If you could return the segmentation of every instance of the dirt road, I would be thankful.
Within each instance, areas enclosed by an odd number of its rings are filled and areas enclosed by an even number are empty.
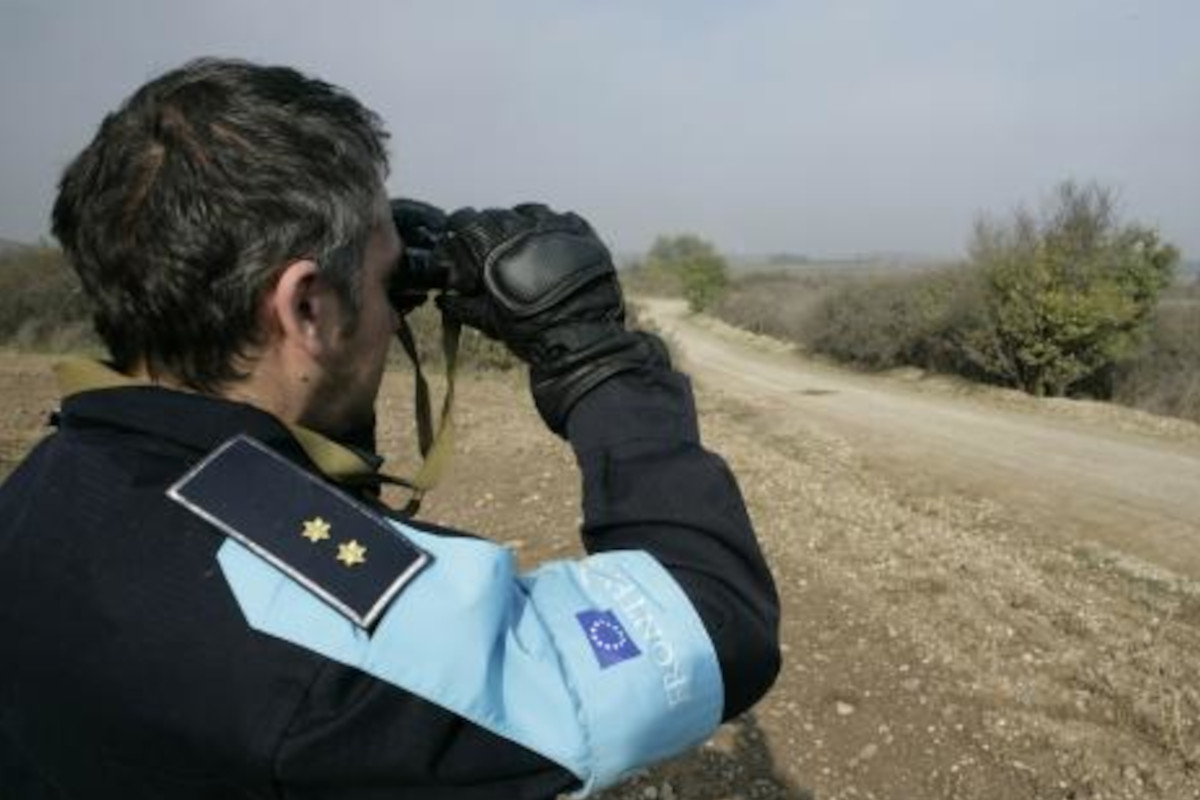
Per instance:
[[[1200,436],[1175,438],[1118,431],[1057,416],[1008,411],[996,406],[971,405],[959,397],[913,392],[900,383],[827,368],[776,347],[755,346],[749,338],[708,322],[690,319],[681,300],[644,300],[645,315],[676,340],[688,368],[700,382],[763,407],[764,417],[776,431],[829,429],[846,438],[866,456],[910,482],[926,482],[937,491],[970,493],[1012,505],[1048,532],[1076,541],[1094,540],[1191,577],[1200,578]]]
[[[776,690],[722,746],[740,766],[740,784],[699,756],[672,777],[687,797],[886,798],[1200,798],[1200,581],[1200,428],[1103,405],[1040,401],[994,390],[968,390],[952,383],[859,375],[802,359],[781,345],[685,315],[679,303],[653,302],[641,313],[665,331],[697,383],[706,440],[734,465],[780,584],[787,663]]]

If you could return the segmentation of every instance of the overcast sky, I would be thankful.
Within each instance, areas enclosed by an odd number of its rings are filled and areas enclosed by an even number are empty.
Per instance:
[[[493,0],[294,1],[0,0],[0,237],[29,241],[45,233],[58,174],[94,132],[100,119],[143,81],[198,55],[224,55],[296,66],[350,90],[384,117],[393,135],[390,189],[448,206],[508,204],[534,198],[583,212],[619,251],[641,250],[660,232],[695,231],[730,253],[787,251],[820,255],[890,252],[951,255],[963,250],[974,215],[1039,201],[1061,179],[1097,180],[1119,190],[1125,217],[1156,225],[1192,259],[1200,255],[1200,3],[1195,0],[795,0]]]

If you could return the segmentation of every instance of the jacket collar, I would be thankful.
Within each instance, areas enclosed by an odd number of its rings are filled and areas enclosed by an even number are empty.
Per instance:
[[[334,481],[351,486],[377,486],[383,479],[378,472],[383,460],[376,455],[346,446],[302,426],[287,424],[270,414],[249,404],[167,388],[131,378],[102,363],[84,359],[69,359],[54,367],[63,398],[58,424],[68,428],[98,425],[140,432],[160,441],[169,442],[202,456],[233,436],[244,432],[308,469],[319,472]]]

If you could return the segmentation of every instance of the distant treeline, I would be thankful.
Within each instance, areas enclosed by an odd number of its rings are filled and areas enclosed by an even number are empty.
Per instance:
[[[1107,399],[1151,411],[1200,421],[1200,277],[1181,271],[1178,252],[1149,229],[1121,223],[1115,216],[1111,194],[1095,186],[1060,186],[1054,205],[1040,217],[1019,211],[1010,221],[979,223],[967,262],[922,270],[839,271],[832,269],[797,270],[748,276],[735,280],[713,311],[734,325],[800,343],[806,350],[873,370],[910,366],[1025,390],[1033,394]]]
[[[15,348],[60,351],[95,350],[99,344],[92,330],[89,307],[79,282],[59,249],[48,246],[10,247],[0,254],[0,343]]]
[[[970,258],[960,264],[920,268],[794,262],[777,272],[731,274],[724,259],[711,244],[692,234],[659,237],[643,261],[622,273],[628,292],[685,295],[694,310],[710,310],[739,327],[795,341],[810,351],[873,370],[910,366],[1023,389],[1033,394],[1109,399],[1151,411],[1200,421],[1200,276],[1185,269],[1177,250],[1150,229],[1118,219],[1112,193],[1099,186],[1059,185],[1052,203],[1039,217],[1021,210],[1005,221],[980,220],[973,236]],[[92,332],[86,297],[59,249],[43,246],[0,252],[0,346],[56,351],[102,350]],[[460,361],[466,369],[507,369],[517,364],[506,348],[469,329],[463,332]],[[424,364],[441,362],[440,316],[432,302],[409,316]],[[396,364],[407,363],[397,346]]]
[[[967,266],[950,266],[937,270],[900,272],[891,274],[841,274],[832,271],[759,274],[736,280],[713,312],[726,321],[741,328],[795,342],[807,350],[875,371],[913,365],[929,371],[956,374],[995,385],[1012,385],[979,369],[958,347],[963,338],[957,324],[969,325],[974,287]],[[1131,352],[1089,380],[1068,389],[1067,396],[1112,400],[1148,411],[1200,421],[1200,279],[1190,276],[1165,290],[1140,340]]]

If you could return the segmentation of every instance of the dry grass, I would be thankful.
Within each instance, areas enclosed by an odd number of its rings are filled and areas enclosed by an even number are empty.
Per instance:
[[[92,332],[87,301],[77,278],[67,264],[60,250],[46,247],[16,249],[0,256],[0,344],[26,350],[46,350],[54,352],[95,348],[98,342]]]
[[[505,346],[484,336],[477,331],[469,328],[462,328],[457,361],[461,370],[509,370],[519,365],[519,361]],[[413,332],[422,365],[435,369],[441,369],[444,363],[441,314],[434,302],[430,301],[407,316],[407,320]],[[408,367],[409,360],[400,345],[392,347],[391,359],[393,366]]]
[[[1118,402],[1152,412],[1200,421],[1200,283],[1196,291],[1173,293],[1158,308],[1143,346],[1136,356],[1118,367],[1114,376],[1113,396]]]
[[[714,312],[725,321],[743,329],[793,342],[806,350],[872,370],[912,367],[985,381],[989,380],[971,348],[972,334],[982,329],[984,311],[980,286],[968,269],[946,267],[934,269],[901,271],[778,273],[745,277],[736,282]],[[1079,390],[1154,413],[1200,421],[1200,279],[1173,287],[1164,295],[1138,352]]]

